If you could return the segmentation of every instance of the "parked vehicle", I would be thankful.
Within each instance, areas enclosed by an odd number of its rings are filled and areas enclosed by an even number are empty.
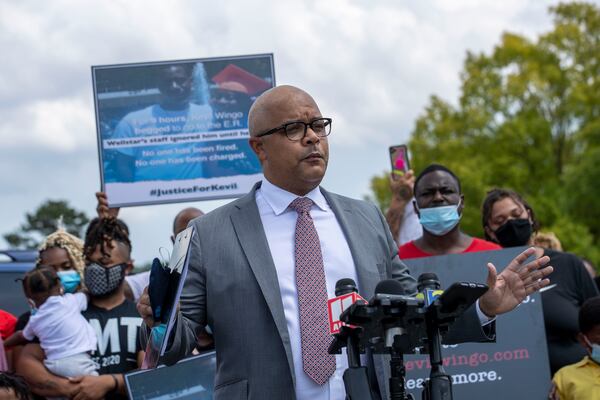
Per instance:
[[[26,272],[34,268],[37,255],[37,251],[33,250],[0,250],[0,308],[17,316],[28,310],[28,306],[22,288],[22,284],[19,279],[23,277]]]

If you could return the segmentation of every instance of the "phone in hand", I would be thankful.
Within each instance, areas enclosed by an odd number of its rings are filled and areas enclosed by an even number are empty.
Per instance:
[[[402,176],[410,169],[408,154],[408,150],[406,145],[396,145],[394,146],[390,146],[389,149],[390,158],[392,170],[392,174]]]

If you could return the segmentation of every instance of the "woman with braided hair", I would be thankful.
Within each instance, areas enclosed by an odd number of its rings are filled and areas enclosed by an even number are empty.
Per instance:
[[[66,293],[73,293],[81,287],[81,281],[83,277],[83,271],[85,266],[83,254],[83,241],[75,236],[67,232],[63,229],[59,228],[58,230],[49,235],[39,247],[39,253],[36,266],[47,266],[53,268],[56,272]]]

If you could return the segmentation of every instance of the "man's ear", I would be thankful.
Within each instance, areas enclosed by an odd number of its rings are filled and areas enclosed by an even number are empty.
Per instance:
[[[130,274],[131,274],[132,270],[133,272],[134,266],[134,260],[132,259],[129,260],[131,261],[126,262],[125,273],[126,276]]]
[[[266,159],[266,152],[265,154],[263,143],[261,138],[254,137],[250,137],[249,142],[250,146],[259,159],[262,165]]]
[[[418,208],[416,200],[412,200],[413,208],[417,216],[420,217],[420,213]]]
[[[457,211],[461,216],[464,209],[465,205],[465,201],[464,194],[461,194],[460,197],[460,205],[458,210]]]

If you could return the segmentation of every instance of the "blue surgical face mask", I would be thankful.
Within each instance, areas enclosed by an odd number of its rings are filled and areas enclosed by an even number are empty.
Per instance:
[[[592,350],[590,354],[590,358],[598,364],[600,364],[600,344],[595,343],[591,343],[588,338],[584,336],[586,342],[592,349]]]
[[[456,205],[443,206],[437,207],[423,208],[419,209],[419,220],[424,229],[435,236],[442,236],[450,231],[459,223],[461,216],[458,211],[461,201]]]
[[[33,300],[28,298],[27,300],[30,310],[30,315],[32,316],[36,314],[38,310],[36,306],[34,301]]]
[[[80,284],[81,280],[79,273],[75,270],[69,270],[63,271],[56,272],[66,293],[74,293]]]

